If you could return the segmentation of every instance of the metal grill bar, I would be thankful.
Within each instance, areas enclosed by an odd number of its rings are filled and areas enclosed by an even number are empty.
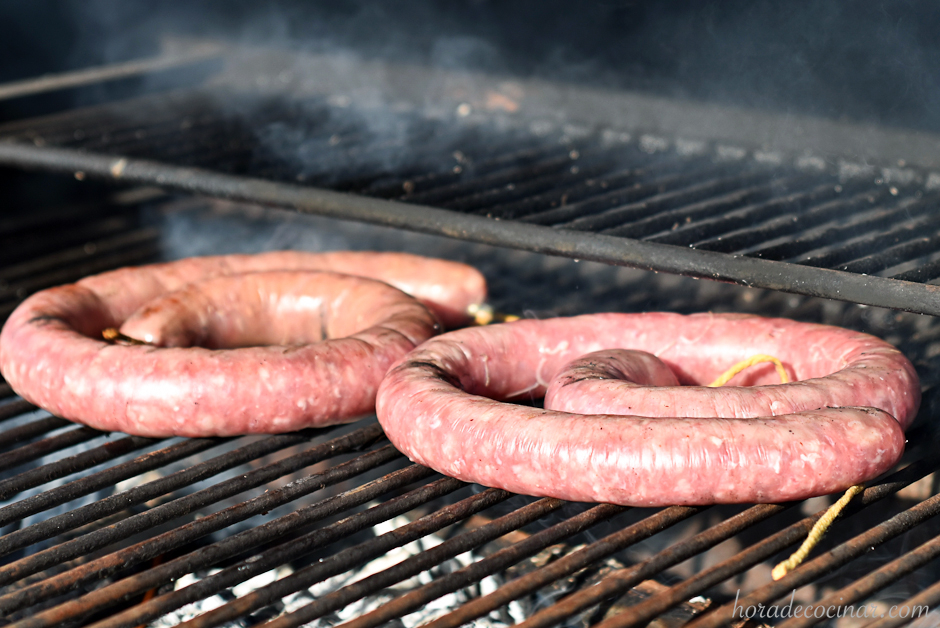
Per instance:
[[[245,531],[139,574],[87,594],[78,600],[67,602],[56,608],[54,616],[72,618],[82,616],[90,611],[108,607],[125,597],[147,590],[197,569],[211,565],[266,542],[274,541],[292,530],[362,504],[384,493],[433,475],[432,471],[423,467],[413,466],[401,471],[391,473],[380,479],[324,500],[315,505],[251,530]],[[172,598],[161,596],[148,606],[141,605],[112,617],[107,624],[135,626],[174,608]],[[338,481],[350,471],[362,466],[365,459],[369,465],[376,457],[368,454],[323,473],[307,477],[307,487],[325,486]],[[125,560],[146,549],[149,555],[163,548],[159,544],[169,542],[175,546],[177,542],[173,531],[154,538],[152,543],[142,543],[104,558],[111,562],[111,569],[119,567]],[[285,494],[283,490],[267,504],[273,504]],[[100,560],[98,565],[89,565],[86,569],[99,568],[103,566]],[[253,500],[255,506],[261,504],[263,497]],[[232,508],[241,510],[241,505]],[[189,524],[190,529],[198,524]]]
[[[712,178],[706,181],[660,194],[596,214],[575,219],[558,225],[568,229],[588,231],[604,231],[616,228],[620,229],[623,222],[648,219],[651,214],[674,209],[677,205],[693,203],[718,195],[723,195],[732,190],[759,184],[770,177],[770,173],[757,172]]]
[[[402,616],[447,593],[451,592],[507,567],[579,532],[586,529],[623,511],[622,507],[607,505],[599,505],[531,536],[526,539],[453,573],[438,579],[416,590],[403,595],[375,610],[358,618],[342,624],[343,628],[367,628],[379,625],[391,619]],[[300,622],[288,621],[284,625],[299,625]]]
[[[192,439],[146,454],[132,460],[109,468],[0,508],[0,527],[61,504],[75,498],[90,494],[107,486],[114,486],[127,479],[224,443],[223,439]],[[53,473],[55,468],[45,465],[9,479],[11,483],[30,474]],[[89,452],[95,452],[109,446],[106,444]],[[69,459],[65,459],[61,463],[67,463]]]
[[[663,190],[668,183],[675,180],[667,175],[677,170],[695,168],[698,162],[694,159],[682,160],[675,156],[655,158],[648,155],[639,156],[628,153],[622,158],[629,166],[625,168],[621,166],[601,177],[595,177],[572,186],[546,193],[533,195],[515,202],[497,205],[485,211],[486,215],[504,219],[518,219],[539,224],[551,224],[556,218],[561,221],[579,214],[573,207],[580,201],[594,198],[603,193],[626,195],[618,197],[631,199],[653,190]],[[657,180],[656,176],[663,177]]]
[[[469,602],[453,613],[429,623],[426,628],[454,628],[486,614],[510,602],[588,566],[651,535],[701,512],[702,508],[671,507],[645,519],[584,548],[566,556],[543,568],[520,577],[492,593]]]
[[[806,178],[805,174],[785,179],[758,183],[752,186],[740,188],[699,202],[692,203],[676,209],[667,209],[650,216],[644,216],[622,225],[603,230],[610,235],[622,235],[630,237],[647,237],[702,218],[719,214],[723,215],[728,211],[736,208],[742,204],[771,196],[777,189],[785,189],[794,184],[799,184]]]
[[[824,607],[845,607],[865,599],[869,595],[881,589],[932,560],[940,555],[940,538],[936,538],[923,544],[901,557],[887,564],[868,575],[820,600],[816,605]],[[815,618],[793,618],[781,624],[781,628],[795,628],[803,626],[811,626],[816,623]]]
[[[815,523],[826,512],[822,510],[778,531],[733,557],[713,566],[660,594],[631,607],[616,617],[604,622],[604,628],[622,628],[645,625],[648,621],[672,607],[705,591],[710,587],[724,581],[802,541]],[[936,465],[920,461],[886,479],[885,481],[865,490],[845,516],[857,513],[868,506],[888,497],[934,470]],[[631,586],[630,570],[624,570],[606,578],[604,585],[604,595],[609,596],[621,593]],[[697,536],[709,535],[710,530]],[[672,547],[667,553],[676,550]]]
[[[519,528],[561,508],[565,503],[556,499],[546,498],[521,508],[469,532],[449,539],[437,547],[429,549],[394,566],[323,597],[297,611],[269,623],[269,628],[284,628],[305,623],[341,608],[354,601],[420,573],[462,553],[473,549]]]
[[[271,437],[242,447],[209,460],[62,515],[50,518],[27,528],[10,533],[0,539],[0,555],[4,555],[78,526],[101,519],[131,506],[166,494],[270,453],[304,442],[308,435],[299,433]],[[112,527],[100,529],[52,548],[47,549],[0,568],[0,584],[6,584],[59,563],[88,553],[133,534],[186,514],[200,506],[213,503],[221,499],[279,476],[277,464],[241,477],[232,479],[133,516]]]
[[[251,612],[289,594],[346,571],[351,564],[362,564],[391,550],[431,534],[509,498],[513,494],[497,489],[487,489],[482,492],[440,509],[435,512],[355,547],[340,551],[314,565],[309,566],[269,585],[248,594],[220,608],[185,623],[192,628],[208,628]],[[438,481],[444,483],[455,481],[446,479]]]
[[[701,181],[720,176],[729,170],[727,165],[713,165],[703,163],[693,168],[676,173],[672,172],[650,181],[644,181],[592,197],[578,203],[528,215],[523,218],[523,222],[544,225],[562,225],[566,227],[584,230],[590,230],[595,216],[600,214],[599,222],[605,221],[605,212],[611,212],[629,204],[638,204],[643,207],[641,199],[649,199],[653,203],[667,204],[678,197],[680,203],[684,194],[686,200],[696,200],[709,192],[707,187],[704,191],[700,186],[708,184]]]
[[[754,606],[776,600],[802,585],[810,582],[834,570],[875,547],[901,534],[928,519],[940,514],[940,495],[936,495],[924,501],[861,534],[818,557],[803,564],[779,580],[761,587],[742,598],[736,604],[743,607]],[[722,626],[731,622],[734,605],[726,605],[712,613],[690,623],[690,628],[702,628]]]
[[[854,215],[848,219],[842,219],[838,225],[826,224],[818,228],[806,231],[798,238],[790,239],[782,243],[750,251],[767,259],[788,259],[797,263],[823,267],[835,266],[869,250],[880,248],[881,244],[891,240],[875,240],[884,236],[866,236],[861,239],[855,239],[856,235],[872,229],[876,230],[888,227],[902,218],[907,222],[918,218],[923,214],[930,211],[940,199],[934,196],[925,199],[921,198],[905,198],[892,207],[883,207]],[[822,253],[813,252],[825,247],[826,251]]]
[[[50,416],[12,428],[0,434],[0,447],[8,447],[23,441],[51,431],[71,425],[68,421],[55,417]],[[10,404],[3,406],[2,410],[6,418],[11,418],[25,412],[35,410],[36,407],[22,400],[17,400]]]
[[[663,245],[596,234],[561,230],[509,221],[495,221],[482,217],[286,184],[134,160],[120,160],[63,149],[44,149],[0,142],[0,162],[70,171],[81,168],[91,174],[108,177],[118,161],[122,163],[121,179],[128,182],[152,183],[207,195],[293,208],[306,212],[352,220],[358,220],[500,246],[519,248],[561,256],[694,276],[928,314],[940,315],[940,301],[933,286],[901,282],[883,277],[865,276],[744,257],[730,257],[708,251]]]
[[[104,255],[127,248],[147,248],[158,240],[160,235],[156,228],[145,228],[127,232],[111,237],[84,243],[79,246],[61,249],[52,254],[35,257],[27,261],[7,266],[0,271],[0,277],[7,284],[0,294],[0,298],[24,292],[31,292],[43,286],[46,280],[41,279],[10,285],[12,281],[22,280],[30,276],[55,271],[57,267],[69,267],[80,264],[95,254]]]
[[[701,248],[703,242],[710,241],[720,235],[732,233],[748,226],[760,223],[784,213],[794,213],[812,204],[828,201],[842,193],[848,193],[850,188],[859,188],[861,184],[834,185],[830,182],[825,182],[808,189],[795,192],[770,200],[727,211],[718,216],[700,219],[685,225],[681,224],[672,232],[653,235],[648,240],[665,244],[686,245],[692,243]]]
[[[0,303],[0,320],[5,320],[25,297],[33,291],[65,283],[71,283],[91,274],[95,274],[118,267],[137,264],[153,260],[159,252],[158,242],[152,235],[142,238],[143,243],[128,250],[100,255],[91,254],[87,261],[38,275],[34,275],[17,282],[5,290],[5,303]]]
[[[102,622],[97,628],[115,628],[134,625],[134,620],[123,619],[126,615],[153,617],[191,601],[195,601],[222,589],[264,572],[291,559],[335,542],[352,534],[405,513],[418,506],[462,488],[465,484],[450,478],[444,478],[377,505],[364,512],[353,515],[267,551],[254,560],[231,567],[178,591],[157,598],[115,618],[113,623],[109,621]],[[360,564],[408,541],[385,536],[381,541],[377,538],[347,550],[343,561],[336,561],[337,553],[330,556],[328,566],[322,561],[312,567],[326,571],[324,578],[347,569],[350,565]],[[503,498],[498,494],[484,495],[484,501]],[[249,531],[238,536],[247,535],[255,531]]]
[[[51,75],[4,84],[0,86],[0,100],[4,100],[69,88],[95,84],[188,65],[218,56],[223,53],[221,47],[214,45],[205,45],[181,54],[172,54],[163,56]]]
[[[116,441],[110,441],[96,448],[62,459],[50,464],[20,474],[12,478],[0,480],[0,500],[4,500],[17,493],[77,472],[82,471],[130,452],[160,442],[153,439],[134,437],[127,437]]]
[[[256,515],[265,513],[276,507],[384,464],[400,456],[393,448],[386,447],[331,468],[328,472],[314,474],[284,487],[202,518],[148,540],[92,561],[0,598],[0,610],[11,612],[36,604],[48,598],[68,592],[86,583],[107,577],[122,569],[159,556],[209,534]],[[196,552],[163,564],[141,575],[126,579],[94,594],[91,600],[84,598],[73,606],[59,608],[57,612],[64,618],[72,617],[70,608],[80,613],[82,609],[104,607],[123,597],[152,588],[197,569],[206,567],[266,541],[275,539],[270,530],[276,528],[281,535],[300,525],[322,518],[336,511],[338,500],[328,500],[315,509],[309,509],[302,515],[290,517],[291,527],[286,527],[283,520],[277,525],[267,525],[252,534],[242,534],[213,546],[211,551]],[[375,490],[388,491],[425,476],[427,472],[418,471],[408,474],[391,474],[388,481],[376,487],[362,487],[356,505],[377,494]],[[337,439],[317,448],[322,456],[333,446],[337,454],[349,447],[348,439]]]
[[[940,582],[930,587],[899,605],[911,609],[915,607],[923,607],[934,608],[940,601]],[[868,624],[865,628],[893,628],[909,624],[912,617],[899,617],[887,617],[881,618]]]
[[[5,471],[31,461],[35,460],[52,452],[59,451],[80,443],[86,442],[100,436],[100,432],[91,428],[81,427],[19,447],[14,451],[5,453],[0,461],[0,471]]]
[[[183,181],[176,165],[198,166],[281,181],[303,181],[340,190],[394,197],[406,203],[435,205],[450,210],[425,219],[409,212],[409,221],[378,214],[404,213],[400,208],[347,200],[343,217],[550,253],[736,282],[928,313],[937,314],[931,288],[920,289],[895,281],[856,290],[848,277],[772,265],[758,273],[742,267],[741,261],[724,256],[701,258],[663,248],[637,247],[637,238],[722,253],[790,260],[795,265],[847,269],[851,275],[869,274],[940,252],[940,238],[927,238],[898,247],[885,257],[870,255],[884,229],[892,233],[909,218],[902,209],[922,193],[916,172],[898,174],[907,187],[886,184],[873,169],[859,168],[855,179],[826,172],[749,157],[747,150],[705,145],[683,153],[667,139],[643,136],[636,142],[611,141],[605,133],[584,133],[574,140],[560,132],[541,136],[527,130],[523,118],[507,131],[483,121],[463,122],[430,116],[416,108],[396,113],[330,106],[323,97],[291,102],[238,93],[202,91],[170,93],[4,126],[0,136],[41,145],[10,144],[0,148],[3,163],[87,172],[120,180],[145,182],[338,216],[336,202],[309,188],[303,197],[288,187],[263,190],[249,180],[239,187],[206,178],[209,173],[189,171]],[[578,240],[560,230],[558,246],[546,246],[547,235],[533,227],[537,224],[616,236],[610,243],[594,237]],[[803,234],[864,207],[874,209],[870,218]],[[466,213],[499,219],[504,236],[496,238],[480,223],[472,223]],[[151,157],[164,162],[130,172],[121,157]],[[877,301],[864,295],[883,291],[890,285],[907,298]],[[393,131],[385,136],[362,121],[378,114]],[[822,256],[798,257],[813,243],[833,247]],[[935,196],[909,206],[927,214],[940,200]],[[535,223],[507,234],[506,223]],[[79,148],[88,154],[65,153],[51,145]],[[96,162],[96,153],[113,157],[106,168]],[[905,277],[918,280],[927,274],[905,269]],[[510,148],[521,140],[533,145],[525,151]],[[840,237],[853,238],[850,248],[838,248]],[[285,140],[266,145],[264,137],[271,135]],[[895,211],[882,211],[896,195]],[[794,278],[786,284],[778,280],[783,273]],[[707,265],[720,269],[708,274],[700,270]],[[401,157],[403,143],[416,142]],[[625,247],[639,254],[623,255]],[[775,238],[790,238],[784,246]]]

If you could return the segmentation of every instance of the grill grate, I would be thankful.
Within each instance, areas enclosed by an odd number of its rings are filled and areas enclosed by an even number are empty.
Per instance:
[[[203,88],[165,93],[0,126],[0,160],[173,187],[545,252],[692,275],[933,314],[940,313],[940,304],[927,284],[940,278],[940,227],[934,210],[940,199],[926,173],[914,170],[832,166],[817,158],[791,158],[721,145],[533,122],[510,116],[445,114],[411,106],[356,107],[331,97],[285,98]],[[84,228],[105,230],[117,226],[105,221]],[[366,196],[393,201],[393,205],[366,202]],[[331,196],[323,188],[357,195]],[[410,214],[398,202],[416,206]]]
[[[769,566],[798,544],[826,505],[819,499],[796,504],[737,507],[634,509],[518,497],[499,490],[468,486],[409,463],[387,443],[375,422],[281,436],[222,439],[162,440],[103,434],[53,418],[3,391],[1,444],[7,468],[0,480],[0,555],[0,615],[17,627],[92,625],[113,628],[187,619],[186,626],[254,625],[297,626],[310,622],[359,628],[393,623],[456,626],[477,620],[494,625],[640,626],[654,620],[659,625],[728,625],[736,605],[785,604],[795,588],[800,598],[844,605],[933,602],[931,585],[940,577],[929,563],[940,551],[935,541],[939,498],[912,492],[912,482],[931,482],[938,465],[929,418],[937,405],[931,387],[910,440],[909,465],[866,489],[807,563],[782,580],[768,585]],[[494,304],[509,312],[531,305],[530,277],[553,286],[551,304],[572,309],[562,314],[613,308],[631,310],[655,307],[751,311],[847,325],[893,338],[912,357],[928,387],[936,383],[939,329],[933,318],[697,282],[593,265],[467,245],[447,250],[480,266],[492,280]],[[348,235],[371,247],[389,234],[348,227]],[[328,221],[293,225],[299,239],[330,229]],[[385,556],[415,542],[423,543],[415,553],[388,560]],[[72,263],[67,256],[56,266],[42,266],[38,272],[60,272]],[[343,574],[377,561],[382,564],[355,577]],[[442,597],[456,600],[454,607],[443,607]]]
[[[935,414],[940,328],[932,318],[630,271],[448,241],[432,254],[469,260],[487,273],[496,309],[536,316],[608,310],[742,311],[843,325],[887,337],[913,359],[927,391],[902,470],[868,487],[805,564],[780,581],[769,584],[769,566],[792,550],[820,515],[826,500],[747,507],[633,509],[528,498],[450,480],[409,462],[387,444],[375,422],[266,438],[159,440],[98,433],[38,411],[0,383],[0,620],[17,627],[187,625],[347,626],[412,625],[636,626],[725,625],[740,620],[739,607],[786,603],[792,591],[804,603],[906,608],[940,602],[935,483]],[[428,110],[408,105],[370,107],[334,97],[293,98],[201,89],[168,93],[4,125],[0,130],[0,161],[199,192],[553,254],[681,273],[927,313],[940,313],[930,282],[940,277],[934,190],[929,173],[903,168],[866,168],[648,134],[573,127],[516,116]],[[153,260],[161,253],[162,228],[141,219],[135,205],[116,201],[36,212],[0,221],[0,233],[10,245],[0,252],[0,321],[30,292],[110,268]],[[387,231],[350,230],[349,235],[361,248],[386,248]],[[306,217],[316,233],[350,228]]]

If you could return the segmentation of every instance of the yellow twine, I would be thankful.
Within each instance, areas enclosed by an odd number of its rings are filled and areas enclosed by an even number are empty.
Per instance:
[[[485,304],[472,304],[467,308],[467,312],[473,319],[475,325],[484,326],[494,322],[511,322],[520,320],[519,316],[494,312],[492,306]]]
[[[780,579],[800,565],[819,542],[831,525],[853,498],[864,490],[864,485],[857,485],[849,488],[839,500],[827,509],[820,519],[814,524],[807,537],[798,549],[786,560],[778,564],[772,571],[772,577],[775,581]],[[737,363],[708,386],[713,387],[721,387],[743,370],[756,364],[768,362],[774,363],[782,383],[789,383],[789,378],[780,360],[768,355],[759,354]]]
[[[133,338],[121,333],[115,328],[107,328],[102,331],[102,335],[105,340],[122,342],[133,345],[151,345],[152,343]]]
[[[772,356],[761,354],[757,354],[747,359],[740,361],[729,369],[708,386],[711,387],[719,387],[724,385],[736,375],[745,369],[756,364],[770,362],[774,364],[782,383],[789,383],[790,381],[786,371],[780,360]]]
[[[856,485],[849,488],[839,500],[827,509],[823,515],[814,525],[799,549],[786,560],[778,564],[773,570],[771,575],[774,581],[781,579],[790,571],[799,566],[809,553],[819,542],[832,523],[853,498],[864,490],[864,485]]]

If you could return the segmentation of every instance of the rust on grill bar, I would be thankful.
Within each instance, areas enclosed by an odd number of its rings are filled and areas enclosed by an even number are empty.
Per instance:
[[[568,110],[563,89],[521,82],[536,94],[515,113],[424,105],[427,72],[385,67],[395,97],[361,104],[330,83],[271,90],[258,87],[254,56],[214,49],[0,86],[0,100],[218,59],[227,69],[204,84],[0,125],[0,164],[65,173],[87,184],[97,178],[129,189],[94,202],[23,211],[0,221],[0,320],[32,292],[120,266],[155,261],[200,241],[199,221],[247,224],[252,232],[290,221],[289,248],[332,239],[387,248],[434,246],[485,271],[497,310],[538,317],[608,310],[741,311],[842,325],[887,337],[912,359],[924,384],[924,403],[900,469],[870,484],[804,564],[779,581],[770,581],[770,567],[801,539],[825,509],[829,497],[788,504],[638,509],[520,496],[447,478],[403,458],[371,418],[346,426],[265,437],[158,439],[106,434],[48,415],[0,384],[0,608],[4,624],[19,628],[258,625],[363,628],[388,624],[412,628],[590,626],[717,626],[739,621],[734,609],[796,597],[802,604],[936,604],[940,599],[936,480],[940,323],[921,314],[940,315],[940,234],[935,147],[930,137],[883,129],[884,146],[912,146],[910,164],[897,164],[897,154],[869,155],[849,127],[803,120],[819,137],[794,143],[777,117],[715,111],[716,137],[700,138],[687,120],[704,120],[695,107],[581,89]],[[656,133],[639,125],[611,124],[604,111],[640,118],[659,108],[663,117]],[[734,127],[740,123],[780,134],[781,145],[768,150]],[[733,286],[641,273],[617,265],[740,284]],[[235,201],[180,200],[179,192]],[[374,63],[359,60],[356,73],[372,77]],[[348,226],[329,217],[371,224]],[[447,236],[446,245],[420,234]],[[887,617],[873,625],[902,625]],[[781,624],[813,625],[815,618]]]
[[[247,446],[238,439],[195,439],[177,443],[125,437],[96,444],[0,481],[5,493],[78,471],[76,479],[0,508],[5,525],[155,470],[200,458],[163,477],[125,488],[125,497],[104,497],[0,537],[10,557],[36,543],[40,547],[0,568],[7,584],[0,597],[0,607],[16,627],[89,624],[103,628],[131,627],[155,621],[279,569],[280,575],[193,619],[185,625],[212,627],[249,614],[277,626],[300,625],[356,606],[361,612],[340,622],[352,627],[379,625],[494,578],[492,587],[429,619],[431,627],[455,626],[505,613],[515,603],[516,623],[531,625],[579,624],[586,616],[606,626],[640,625],[697,596],[723,602],[721,587],[768,562],[797,542],[820,513],[793,521],[785,518],[796,504],[758,506],[708,519],[709,508],[665,508],[647,514],[608,505],[582,510],[555,500],[528,500],[511,506],[508,493],[490,490],[466,496],[469,487],[413,465],[383,476],[380,467],[401,460],[374,424],[339,435],[313,433],[260,439]],[[937,468],[924,427],[911,434],[913,464],[870,487],[831,534],[834,543],[850,544],[835,563],[825,550],[795,572],[798,583],[814,581],[844,561],[858,561],[863,549],[930,523],[936,498],[906,510],[898,499],[867,532],[855,540],[845,525]],[[926,564],[934,545],[915,545],[894,562],[873,565],[844,586],[869,597]],[[742,541],[736,553],[670,586],[649,589],[642,581],[667,575],[685,560],[701,560],[722,543],[746,537],[770,523],[772,532],[755,542]],[[306,592],[428,534],[441,538],[418,551],[307,597]],[[7,431],[9,448],[44,438],[69,424],[41,416]],[[940,337],[940,332],[912,316],[908,351],[933,361],[923,339]],[[476,556],[388,599],[382,594],[435,570],[467,552]],[[264,456],[277,455],[280,461],[226,478],[211,474]],[[258,515],[312,497],[313,501],[270,521],[237,528]],[[741,599],[771,601],[796,584],[759,586]],[[678,536],[644,558],[642,552],[625,565],[634,549],[679,529]],[[35,411],[32,406],[11,398],[0,405],[14,421]],[[727,606],[687,611],[703,621],[725,623]],[[367,534],[370,527],[411,511],[416,514],[388,532]],[[462,528],[457,522],[475,513],[492,513],[484,526]],[[638,586],[645,592],[631,607],[615,601]],[[755,308],[781,308],[782,296],[750,302]],[[132,538],[154,525],[171,525],[150,538]],[[574,582],[605,566],[581,593]],[[241,501],[220,509],[204,509],[229,495]],[[572,540],[605,524],[616,527],[579,541]],[[345,451],[354,456],[345,462],[318,463]],[[215,487],[188,489],[196,476]],[[567,592],[542,610],[540,596],[553,596]],[[199,577],[175,591],[173,584],[196,573]],[[83,472],[94,460],[105,467],[90,473]],[[140,604],[139,596],[154,588],[158,593]],[[232,451],[206,458],[220,446]],[[97,547],[97,554],[83,558],[81,553]],[[307,600],[295,607],[281,600]],[[96,531],[96,520],[112,524]],[[303,554],[318,558],[304,566]],[[639,281],[638,291],[655,289]],[[711,296],[719,300],[734,287]],[[346,541],[353,534],[368,535],[362,539]],[[204,510],[197,520],[185,514]],[[340,492],[322,493],[331,484]],[[928,394],[924,408],[934,407]]]
[[[361,221],[486,244],[509,247],[567,257],[731,282],[812,296],[829,298],[940,316],[940,297],[937,286],[799,265],[741,256],[729,256],[696,249],[539,226],[492,220],[484,217],[312,188],[133,159],[123,160],[121,180],[134,183],[152,183],[193,193],[291,208],[307,213]],[[70,172],[77,170],[109,178],[116,159],[69,149],[55,149],[0,142],[0,162]]]

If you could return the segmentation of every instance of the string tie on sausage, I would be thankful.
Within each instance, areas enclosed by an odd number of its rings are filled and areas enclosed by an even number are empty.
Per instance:
[[[811,551],[817,545],[831,525],[852,499],[864,489],[864,485],[856,485],[849,488],[846,492],[837,502],[830,506],[814,525],[799,549],[786,560],[776,565],[772,572],[773,581],[779,580],[802,563]],[[769,362],[774,364],[782,383],[786,384],[790,382],[788,375],[781,361],[775,357],[763,354],[757,354],[735,364],[708,386],[719,387],[724,385],[736,375],[745,369],[756,364]]]
[[[117,329],[112,327],[113,328],[107,328],[102,331],[102,337],[106,340],[114,342],[119,342],[131,345],[152,345],[152,343],[125,335]]]
[[[492,323],[511,322],[520,320],[520,316],[495,312],[490,304],[471,304],[467,309],[468,315],[472,318],[475,325],[480,326],[488,325]]]
[[[775,581],[780,579],[800,565],[812,549],[816,546],[830,526],[854,497],[864,490],[864,485],[856,485],[849,488],[841,498],[831,506],[827,510],[814,525],[799,549],[786,560],[778,564],[772,571],[772,577]]]
[[[736,375],[745,369],[757,364],[769,362],[774,364],[782,384],[790,383],[789,377],[781,361],[775,357],[763,354],[758,354],[739,362],[734,365],[715,380],[707,387],[719,387],[724,385]]]

